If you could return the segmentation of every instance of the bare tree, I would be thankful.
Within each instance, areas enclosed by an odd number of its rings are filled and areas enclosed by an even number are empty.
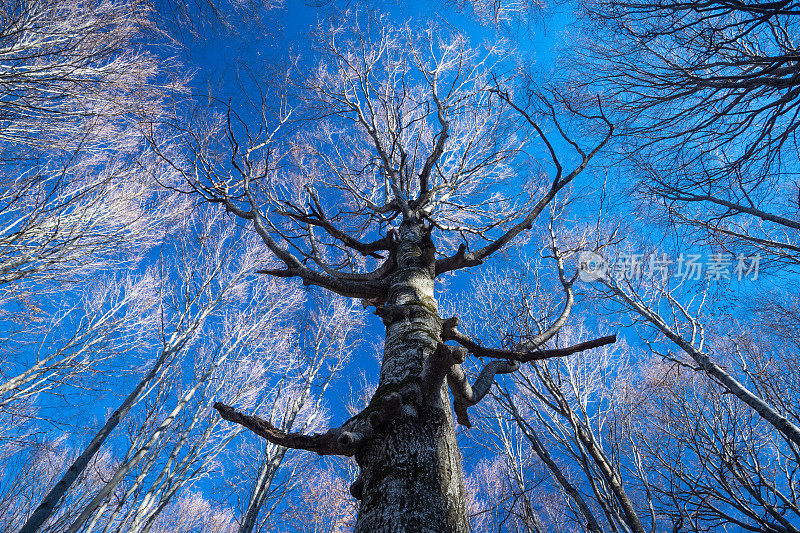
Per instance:
[[[5,531],[18,531],[27,515],[31,514],[52,484],[56,482],[64,470],[80,451],[72,448],[66,437],[51,439],[47,436],[35,436],[22,435],[17,444],[18,450],[8,450],[8,446],[4,447],[6,452],[12,451],[11,455],[3,460],[3,484],[0,496],[0,530]],[[52,522],[53,531],[65,528],[66,524],[87,501],[87,496],[99,487],[114,465],[113,457],[107,452],[101,452],[95,457],[76,482],[76,489],[73,493],[70,503]]]
[[[5,2],[0,9],[0,59],[4,66],[0,79],[0,295],[4,324],[0,352],[3,362],[0,408],[8,412],[32,409],[39,394],[77,383],[114,356],[108,342],[117,335],[119,350],[135,349],[137,330],[146,331],[145,316],[154,299],[144,278],[117,270],[122,264],[135,271],[145,253],[159,243],[169,223],[183,207],[181,199],[157,184],[174,180],[173,171],[156,158],[141,130],[164,116],[166,96],[183,90],[183,79],[170,80],[161,69],[170,63],[155,56],[156,39],[150,53],[136,46],[152,28],[149,7],[141,2],[57,2],[40,0]]]
[[[303,476],[302,485],[298,494],[288,500],[285,515],[286,526],[299,533],[344,533],[352,529],[355,517],[355,507],[352,499],[346,489],[347,480],[341,478],[334,469],[329,467]]]
[[[655,509],[675,531],[708,531],[733,526],[743,531],[796,531],[797,503],[792,472],[797,462],[796,446],[780,436],[751,410],[730,395],[721,394],[715,385],[687,368],[659,360],[649,368],[640,395],[640,421],[635,425],[634,434],[642,452],[643,467],[649,472]]]
[[[106,272],[97,277],[93,287],[83,286],[61,294],[63,303],[59,305],[51,301],[35,300],[35,305],[48,306],[52,309],[49,315],[41,310],[18,314],[15,321],[26,326],[25,332],[10,331],[2,349],[7,373],[12,374],[0,386],[0,410],[12,410],[28,400],[61,384],[77,374],[82,373],[113,356],[116,351],[109,348],[110,339],[115,338],[115,349],[136,352],[143,333],[152,328],[151,323],[157,304],[157,292],[154,288],[154,277],[152,270],[139,277]],[[35,357],[30,357],[30,351],[37,353]]]
[[[275,125],[265,120],[253,126],[231,108],[220,128],[228,140],[216,137],[214,128],[196,128],[185,135],[197,164],[185,172],[193,191],[252,225],[264,244],[284,265],[259,269],[266,275],[301,278],[303,282],[374,305],[387,330],[379,386],[368,407],[341,426],[320,434],[308,435],[277,430],[269,421],[217,404],[222,417],[246,426],[274,444],[326,454],[355,455],[361,471],[350,492],[361,500],[356,530],[464,531],[468,528],[459,454],[444,386],[446,380],[452,390],[460,422],[468,425],[467,408],[484,398],[496,374],[515,371],[521,362],[568,354],[571,350],[543,351],[538,348],[562,326],[572,307],[572,279],[558,263],[566,301],[562,315],[540,336],[514,351],[481,347],[456,329],[457,318],[442,320],[438,314],[434,289],[436,277],[480,264],[532,226],[541,212],[582,172],[612,132],[601,111],[583,118],[597,126],[601,140],[585,151],[558,125],[555,109],[544,100],[524,102],[513,96],[513,81],[496,50],[472,50],[463,36],[433,27],[419,32],[409,27],[392,28],[382,20],[364,20],[360,26],[320,26],[315,44],[320,63],[310,72],[299,70],[299,102],[286,106]],[[468,351],[491,359],[472,387],[459,366]],[[548,121],[571,149],[569,163],[560,158],[539,120]],[[280,125],[307,111],[316,121],[299,123],[297,135],[284,134]],[[572,352],[614,341],[607,338],[572,348]],[[542,173],[525,171],[531,159],[542,162]],[[544,159],[537,159],[536,144],[543,150]],[[462,346],[444,344],[453,339]]]
[[[86,274],[109,259],[125,260],[125,253],[159,236],[159,216],[148,209],[152,201],[168,201],[163,191],[159,195],[156,179],[168,184],[170,170],[153,157],[141,129],[164,118],[166,97],[183,89],[183,80],[168,81],[169,61],[135,46],[150,28],[150,9],[143,1],[111,2],[6,1],[2,8],[0,60],[6,65],[0,77],[0,169],[2,188],[0,195],[0,284],[7,300],[10,282],[34,276],[40,279],[46,274],[66,281]],[[172,212],[165,203],[162,215]]]
[[[728,523],[755,530],[792,530],[781,521],[792,514],[792,499],[773,495],[773,488],[783,495],[782,481],[761,484],[755,471],[768,472],[772,464],[755,450],[768,438],[780,457],[776,465],[789,458],[800,441],[796,399],[791,386],[767,369],[792,367],[797,352],[768,332],[781,330],[782,317],[791,325],[798,254],[800,199],[796,181],[798,108],[797,45],[794,39],[799,14],[797,2],[586,2],[597,28],[597,51],[584,53],[598,68],[590,82],[604,87],[624,126],[623,153],[638,174],[633,181],[642,211],[662,223],[669,235],[709,246],[715,257],[739,259],[751,254],[762,260],[759,275],[778,282],[775,290],[759,287],[756,299],[739,303],[720,287],[734,276],[678,284],[669,282],[674,270],[644,281],[628,276],[607,276],[605,295],[629,309],[652,350],[662,358],[673,373],[689,368],[706,375],[707,381],[675,403],[659,394],[665,410],[681,405],[673,423],[693,425],[658,437],[641,436],[648,447],[644,456],[662,455],[663,463],[650,465],[660,474],[661,513],[671,507],[674,529],[700,530]],[[679,446],[675,455],[664,452],[672,445]],[[747,331],[761,331],[758,340],[750,336]],[[702,473],[693,469],[695,463],[706,467]],[[772,305],[786,314],[772,314]]]
[[[446,4],[452,4],[458,9],[466,12],[484,25],[491,26],[503,33],[515,33],[518,29],[531,30],[531,20],[535,18],[548,6],[543,0],[451,0]]]
[[[790,472],[796,464],[798,411],[797,397],[792,379],[796,356],[792,325],[793,305],[780,299],[775,307],[784,311],[788,328],[777,324],[767,306],[770,299],[749,304],[749,316],[726,300],[726,290],[710,281],[675,283],[671,273],[660,277],[606,276],[602,284],[607,290],[600,293],[606,309],[618,311],[613,302],[617,302],[634,313],[634,325],[657,362],[639,361],[637,371],[628,374],[635,384],[617,401],[624,415],[622,429],[628,440],[617,452],[631,474],[629,478],[640,500],[640,508],[650,514],[654,523],[678,531],[707,531],[733,524],[746,531],[791,531],[795,505]]]
[[[748,3],[723,0],[698,3],[671,0],[666,2],[599,0],[584,3],[604,39],[594,52],[586,51],[592,59],[598,59],[596,79],[604,84],[633,121],[630,132],[648,145],[661,144],[658,153],[666,157],[671,149],[675,160],[703,162],[704,154],[717,154],[705,160],[714,166],[711,171],[739,172],[764,177],[768,168],[780,169],[786,156],[797,149],[795,132],[798,126],[798,81],[794,64],[798,49],[794,38],[800,14],[800,4],[793,1]]]
[[[186,491],[161,515],[152,531],[156,533],[190,533],[197,532],[232,533],[236,531],[235,519],[233,510],[216,506],[197,492]]]
[[[798,49],[794,35],[800,22],[800,3],[789,1],[765,2],[638,2],[600,0],[585,3],[596,29],[581,53],[594,67],[584,83],[602,87],[618,121],[624,124],[621,144],[624,155],[635,165],[637,192],[650,213],[666,222],[697,231],[692,234],[729,253],[757,252],[772,260],[770,267],[798,264],[799,240],[800,190],[796,179],[797,129],[800,124],[800,85],[795,66]]]
[[[747,383],[747,372],[739,380],[725,363],[730,357],[735,346],[709,343],[707,339],[707,298],[711,298],[710,291],[702,291],[693,298],[686,297],[683,302],[678,288],[670,286],[669,279],[653,279],[646,283],[633,283],[629,280],[610,276],[604,279],[611,296],[643,318],[650,327],[679,347],[692,362],[692,368],[705,373],[729,393],[737,397],[788,439],[800,445],[800,431],[793,407],[787,409],[784,403],[774,404],[757,389]]]
[[[360,344],[355,336],[360,330],[361,318],[352,301],[339,297],[331,297],[316,302],[317,308],[308,316],[301,320],[301,328],[297,337],[297,345],[292,348],[297,354],[296,368],[287,370],[286,376],[281,382],[269,413],[269,419],[279,421],[276,427],[284,431],[294,431],[306,432],[319,425],[322,406],[322,396],[350,358],[351,354]],[[252,486],[240,524],[239,533],[246,533],[261,529],[256,526],[269,519],[271,513],[262,511],[268,499],[275,499],[273,483],[284,460],[288,448],[268,442],[263,447],[259,460],[260,464]],[[301,482],[294,480],[290,483],[295,486]],[[292,474],[300,474],[295,469]]]
[[[549,530],[563,523],[566,528],[590,531],[645,531],[655,527],[656,520],[642,503],[648,496],[638,489],[640,473],[635,467],[635,453],[626,439],[631,416],[626,411],[626,395],[638,372],[627,345],[622,343],[614,346],[534,363],[514,375],[514,383],[499,386],[492,402],[483,409],[480,425],[491,438],[491,448],[505,461],[507,484],[521,487],[513,499],[500,508],[511,506],[508,512],[536,518],[538,530]],[[540,261],[525,259],[518,262],[513,261],[502,271],[491,271],[473,282],[471,288],[473,310],[470,325],[476,336],[485,336],[510,345],[524,343],[547,327],[548,317],[558,313],[558,303],[552,296],[554,291],[543,274],[546,266]],[[537,480],[535,492],[557,494],[562,504],[557,508],[552,504],[531,504],[534,489],[521,482],[527,476]],[[563,327],[551,342],[568,346],[586,335],[585,327]]]
[[[556,506],[548,482],[548,472],[537,466],[535,456],[515,431],[513,423],[503,419],[503,413],[495,410],[493,414],[497,419],[496,427],[481,423],[479,427],[491,438],[491,443],[482,443],[492,452],[491,456],[478,462],[466,480],[472,530],[479,532],[504,531],[521,532],[564,531],[569,529],[559,528],[550,515]],[[493,410],[481,408],[479,416],[486,410],[488,415]]]
[[[162,345],[150,368],[77,458],[27,521],[21,531],[37,531],[57,509],[59,501],[83,472],[114,430],[136,404],[163,381],[178,358],[198,342],[206,323],[224,318],[225,329],[217,341],[220,353],[211,352],[213,364],[208,364],[178,402],[182,410],[201,386],[205,386],[226,357],[245,346],[250,346],[259,334],[263,335],[262,343],[272,338],[264,333],[269,321],[279,330],[281,313],[292,309],[292,293],[279,286],[270,288],[254,286],[249,278],[253,269],[263,261],[262,257],[248,248],[248,241],[229,228],[219,232],[221,213],[212,211],[199,214],[183,228],[185,233],[163,251],[176,260],[175,266],[164,266],[161,280],[149,279],[151,291],[161,290],[159,310],[151,318],[159,317],[162,322],[158,334]],[[140,450],[116,469],[113,478],[118,484],[123,475],[141,459],[148,446],[144,444]],[[176,407],[155,431],[148,442],[151,447],[181,412]],[[232,309],[225,309],[241,300],[245,294],[251,299],[248,303],[256,316],[234,315]],[[110,481],[101,493],[111,492],[117,486]],[[197,424],[204,409],[198,409],[192,425]],[[104,498],[89,506],[89,514],[103,502]],[[280,359],[281,350],[276,349],[274,355]]]

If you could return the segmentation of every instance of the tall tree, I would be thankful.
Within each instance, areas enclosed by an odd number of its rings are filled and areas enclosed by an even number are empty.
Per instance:
[[[794,36],[800,17],[798,2],[731,2],[722,0],[699,3],[601,0],[583,3],[597,26],[593,35],[600,46],[583,48],[584,58],[597,67],[584,83],[603,88],[619,122],[624,123],[621,153],[635,173],[632,190],[647,216],[662,223],[667,232],[709,246],[724,267],[721,276],[703,278],[714,281],[770,274],[794,279],[800,260],[800,189],[797,182],[796,131],[800,123],[800,86],[796,66],[798,50]],[[711,293],[700,289],[694,304],[681,296],[671,279],[676,267],[642,285],[632,279],[608,279],[611,295],[685,352],[694,366],[757,412],[766,421],[799,446],[800,426],[790,409],[765,395],[745,373],[737,375],[723,364],[732,345],[715,347],[705,337],[714,326],[705,322]],[[782,297],[795,297],[794,282],[781,288]]]
[[[149,240],[158,239],[159,217],[148,209],[153,201],[165,202],[161,214],[169,215],[171,211],[156,182],[170,183],[169,170],[158,165],[141,130],[164,118],[166,97],[182,89],[183,79],[169,80],[170,61],[138,46],[151,29],[151,11],[146,3],[135,0],[120,2],[17,0],[5,2],[0,10],[0,60],[5,65],[0,76],[0,216],[3,222],[0,234],[0,287],[5,301],[9,283],[27,278],[73,280],[112,260],[125,260],[124,251],[135,251]]]
[[[574,303],[571,276],[557,247],[550,250],[565,295],[562,311],[545,330],[524,345],[507,350],[482,347],[458,331],[456,317],[441,319],[436,302],[436,281],[447,273],[478,266],[531,227],[556,197],[583,171],[613,131],[601,111],[581,117],[599,132],[599,141],[587,151],[566,135],[551,104],[542,99],[519,100],[514,93],[515,77],[501,60],[505,50],[472,48],[465,37],[441,27],[393,27],[384,19],[359,20],[351,15],[346,23],[320,26],[313,40],[319,63],[307,71],[301,67],[297,77],[297,100],[288,100],[274,124],[266,120],[266,96],[254,126],[230,108],[225,121],[185,133],[197,164],[184,172],[193,191],[250,224],[283,267],[259,270],[266,275],[295,278],[375,307],[386,328],[378,387],[367,408],[336,428],[312,436],[278,430],[270,421],[241,413],[221,403],[216,406],[223,417],[246,426],[270,442],[286,447],[355,457],[361,472],[349,491],[361,502],[355,531],[467,531],[468,525],[460,456],[447,394],[449,384],[459,422],[469,427],[467,408],[484,398],[496,374],[516,371],[520,364],[613,342],[613,336],[552,352],[540,347],[565,323]],[[491,359],[471,386],[461,365],[468,353]],[[553,141],[540,123],[549,121],[560,142]],[[557,154],[564,145],[570,153],[567,161]],[[290,122],[294,134],[283,133]]]
[[[292,348],[298,355],[281,382],[270,412],[270,419],[279,421],[278,427],[285,431],[295,430],[304,431],[319,425],[322,396],[360,343],[355,338],[363,322],[353,302],[341,297],[336,296],[318,300],[319,309],[314,310],[302,320],[296,343]],[[269,499],[276,499],[274,483],[288,449],[267,441],[259,455],[259,465],[240,523],[239,533],[249,533],[260,529],[259,525],[270,519],[271,514],[265,505]],[[277,491],[280,496],[283,491]]]
[[[233,228],[220,228],[221,214],[215,209],[198,211],[184,226],[178,236],[166,242],[162,252],[173,259],[174,264],[161,267],[161,280],[155,277],[154,269],[150,269],[138,288],[157,301],[146,320],[150,331],[139,331],[136,340],[139,344],[152,342],[156,352],[150,365],[82,451],[54,485],[22,527],[20,531],[33,532],[40,530],[59,509],[59,502],[82,475],[117,427],[146,396],[166,382],[181,360],[189,360],[188,352],[200,352],[192,346],[204,340],[208,361],[197,354],[197,376],[181,387],[177,407],[161,418],[164,422],[144,434],[144,442],[132,443],[130,456],[113,470],[112,478],[83,510],[80,523],[87,520],[95,509],[105,503],[105,496],[115,490],[125,474],[143,460],[149,449],[155,448],[184,408],[198,392],[214,395],[206,390],[215,380],[224,381],[218,369],[228,357],[234,360],[245,359],[241,352],[257,352],[260,343],[268,344],[272,359],[265,357],[260,361],[266,374],[270,366],[280,367],[285,353],[285,333],[281,324],[283,316],[291,312],[299,300],[299,295],[278,284],[253,285],[251,278],[252,270],[264,260],[249,247],[248,238]],[[236,382],[226,388],[235,397]],[[187,425],[195,426],[201,417],[195,416]],[[204,413],[203,403],[193,414]],[[211,408],[210,404],[205,407],[206,414]]]
[[[668,162],[705,164],[713,176],[738,173],[766,177],[767,170],[780,171],[784,164],[792,165],[792,154],[797,149],[798,107],[800,103],[800,84],[796,72],[797,42],[793,37],[800,22],[800,5],[797,1],[749,2],[714,0],[700,3],[677,0],[660,1],[590,0],[583,3],[596,28],[593,38],[602,37],[595,45],[582,51],[597,67],[584,81],[601,83],[626,115],[630,140],[641,147],[652,147],[651,153]],[[713,156],[704,161],[703,154]]]
[[[0,118],[0,303],[3,307],[3,377],[0,386],[0,410],[17,409],[43,391],[56,388],[91,369],[106,357],[101,350],[114,335],[137,328],[144,293],[119,266],[135,269],[144,254],[157,244],[182,206],[175,195],[157,184],[170,182],[172,171],[155,156],[142,130],[164,117],[166,96],[182,89],[181,80],[170,80],[163,69],[171,63],[138,46],[151,26],[151,9],[143,2],[54,2],[46,0],[4,2],[0,9]],[[94,275],[99,282],[85,283]]]

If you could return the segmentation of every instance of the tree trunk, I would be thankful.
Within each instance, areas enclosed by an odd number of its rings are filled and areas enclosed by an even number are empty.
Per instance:
[[[282,462],[287,448],[270,443],[267,443],[265,447],[265,456],[260,467],[258,477],[254,485],[247,508],[244,514],[238,533],[252,533],[256,524],[261,509],[268,496],[272,481]]]
[[[421,376],[425,359],[432,357],[441,341],[441,320],[438,316],[434,294],[434,248],[428,231],[419,223],[406,221],[401,226],[396,251],[397,270],[392,279],[386,302],[381,312],[387,330],[379,386],[367,409],[390,403],[389,397],[402,398],[400,415],[378,428],[356,455],[361,472],[352,492],[361,499],[355,533],[465,533],[469,530],[460,454],[456,440],[452,414],[445,385],[426,397]]]
[[[175,348],[171,347],[162,351],[158,359],[149,372],[139,383],[118,408],[112,414],[80,455],[67,470],[59,481],[48,493],[40,504],[22,527],[19,533],[36,533],[52,515],[56,510],[60,500],[84,471],[121,420],[129,413],[132,408],[141,398],[145,390],[153,383],[169,356],[176,352]],[[177,346],[182,347],[183,341]]]

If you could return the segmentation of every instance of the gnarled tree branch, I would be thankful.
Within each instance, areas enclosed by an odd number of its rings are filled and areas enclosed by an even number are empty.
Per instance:
[[[237,411],[232,407],[215,401],[214,407],[220,414],[223,419],[244,426],[271,443],[288,448],[313,451],[321,455],[353,455],[345,452],[339,444],[338,440],[343,431],[339,428],[331,429],[324,433],[307,435],[298,433],[286,432],[275,427],[268,421],[257,416],[243,414]]]
[[[214,407],[223,419],[241,425],[274,444],[288,448],[312,451],[320,455],[333,455],[352,456],[366,442],[372,437],[376,429],[402,416],[416,416],[416,410],[420,400],[420,391],[418,386],[412,384],[399,391],[386,394],[378,401],[347,421],[340,427],[330,429],[323,433],[306,434],[287,432],[274,427],[270,422],[257,416],[243,414],[232,407],[219,402],[214,402]]]
[[[465,348],[475,356],[518,361],[523,362],[530,362],[559,357],[565,357],[583,351],[615,343],[617,339],[617,335],[610,335],[587,341],[568,347],[543,349],[537,348],[532,350],[518,351],[484,347],[457,330],[454,325],[445,330],[443,329],[442,336],[443,340],[453,340]]]
[[[519,369],[520,365],[519,361],[503,361],[495,360],[486,364],[471,387],[461,365],[457,364],[450,367],[447,374],[448,385],[454,397],[454,408],[458,423],[469,428],[471,424],[467,412],[468,407],[476,404],[483,399],[493,385],[495,374],[505,374],[514,372]]]

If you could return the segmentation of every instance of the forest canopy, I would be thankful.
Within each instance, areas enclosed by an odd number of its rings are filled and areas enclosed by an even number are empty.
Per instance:
[[[17,532],[491,532],[800,531],[797,471],[800,459],[800,168],[799,2],[586,0],[558,2],[289,2],[133,0],[9,0],[0,7],[0,405],[0,530]]]

